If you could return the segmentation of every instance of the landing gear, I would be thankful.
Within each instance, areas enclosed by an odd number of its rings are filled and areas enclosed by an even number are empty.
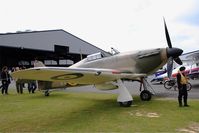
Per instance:
[[[119,88],[118,87],[119,91],[119,95],[117,99],[117,100],[121,107],[130,107],[132,104],[133,99],[127,88],[126,88],[124,84],[121,80],[117,80],[117,85]],[[140,92],[140,97],[142,101],[150,101],[152,97],[153,94],[155,94],[155,92],[151,86],[150,85],[145,78],[142,78],[141,81],[139,79],[140,84],[140,88],[141,94]],[[150,88],[152,91],[151,93],[148,89]]]
[[[155,94],[154,90],[153,89],[150,84],[149,84],[145,78],[142,78],[141,81],[140,88],[141,94],[140,92],[140,97],[142,101],[150,101],[152,97],[153,94],[151,94],[153,93],[148,90],[149,87],[154,93]],[[144,89],[143,91],[141,91],[142,89],[142,85]]]
[[[151,92],[147,90],[143,90],[140,94],[140,97],[142,101],[150,101],[152,97],[152,96]]]
[[[119,95],[117,99],[117,101],[120,105],[122,107],[130,107],[132,103],[133,99],[127,88],[126,88],[124,84],[121,80],[117,80],[117,84],[119,88],[118,87],[119,91]]]

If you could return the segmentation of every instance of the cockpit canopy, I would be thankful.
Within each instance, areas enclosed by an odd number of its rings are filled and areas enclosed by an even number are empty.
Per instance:
[[[87,56],[87,61],[91,61],[102,58],[105,56],[100,52],[96,53],[95,53]]]

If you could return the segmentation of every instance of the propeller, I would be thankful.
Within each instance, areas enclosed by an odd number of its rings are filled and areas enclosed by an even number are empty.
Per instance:
[[[182,65],[183,64],[180,58],[178,57],[176,58],[174,58],[174,60],[177,64]]]
[[[174,58],[170,57],[167,62],[167,75],[169,78],[169,80],[172,74],[173,64],[173,59]]]
[[[165,19],[163,17],[164,21],[165,33],[168,46],[167,49],[167,55],[168,59],[167,64],[167,75],[169,79],[171,78],[173,66],[173,59],[177,64],[182,65],[182,62],[180,58],[179,57],[183,52],[183,50],[181,49],[172,47],[172,45],[169,34],[166,23]]]

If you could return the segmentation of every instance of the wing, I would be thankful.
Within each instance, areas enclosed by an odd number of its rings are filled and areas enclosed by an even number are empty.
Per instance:
[[[32,68],[18,71],[12,73],[11,75],[13,78],[20,79],[34,80],[49,81],[56,81],[79,84],[98,84],[119,79],[124,79],[122,78],[129,79],[133,79],[146,76],[146,74],[142,74],[124,73],[117,70],[111,69],[105,69],[85,68],[73,68],[53,67],[34,67],[36,68]]]

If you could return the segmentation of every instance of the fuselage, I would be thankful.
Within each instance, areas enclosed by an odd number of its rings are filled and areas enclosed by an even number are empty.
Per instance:
[[[133,73],[141,73],[150,74],[156,71],[164,65],[166,64],[167,58],[166,52],[166,48],[158,48],[160,49],[156,49],[137,51],[131,52],[119,53],[119,54],[106,57],[97,58],[95,59],[94,57],[90,56],[75,64],[70,67],[71,68],[95,68],[114,69],[122,71],[120,72]]]

